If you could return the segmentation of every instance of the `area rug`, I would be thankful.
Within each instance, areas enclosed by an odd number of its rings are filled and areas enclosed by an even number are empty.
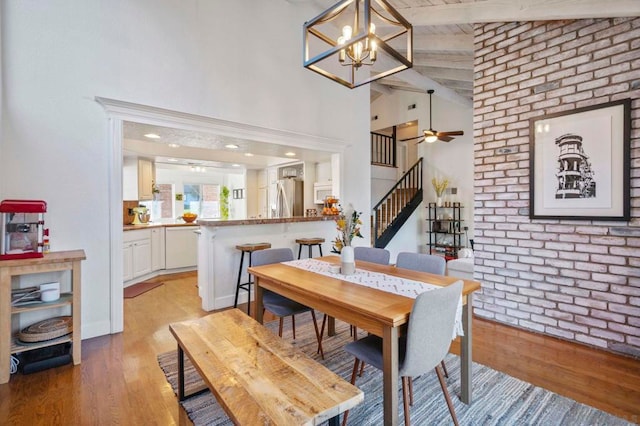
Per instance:
[[[123,289],[124,298],[133,298],[164,284],[163,282],[140,282],[142,283],[135,284],[127,287]]]
[[[469,406],[459,401],[460,387],[460,362],[457,356],[450,354],[445,358],[449,377],[446,381],[461,425],[621,425],[632,424],[611,415],[476,363],[473,364],[473,403]],[[316,353],[317,343],[309,321],[302,321],[306,314],[296,319],[296,345],[304,352],[345,379],[350,380],[353,363],[353,357],[340,349],[351,340],[348,325],[336,320],[337,335],[323,340],[324,361]],[[449,425],[452,421],[436,376],[433,372],[414,379],[414,404],[410,412],[412,425]],[[380,371],[370,367],[365,369],[363,376],[357,379],[356,384],[365,393],[365,401],[350,411],[348,424],[353,425],[383,425],[382,376]],[[233,425],[209,391],[187,399],[181,403],[194,425]],[[176,350],[158,355],[158,362],[173,390],[177,393],[177,359]],[[202,388],[203,383],[198,374],[185,356],[185,384],[187,394],[195,389]],[[277,334],[277,321],[265,325]],[[285,328],[284,339],[292,339],[290,329]],[[400,422],[404,422],[402,411],[402,397],[400,392]]]

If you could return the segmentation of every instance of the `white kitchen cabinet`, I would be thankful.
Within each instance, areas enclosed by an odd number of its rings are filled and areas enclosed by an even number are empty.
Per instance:
[[[330,161],[326,161],[328,162],[317,163],[315,170],[316,174],[315,179],[319,182],[330,182],[333,176],[332,173],[332,166]]]
[[[152,272],[151,251],[151,229],[145,229],[143,230],[126,231],[123,236],[123,279],[125,282],[148,274]]]
[[[131,230],[125,231],[123,235],[123,280],[125,287],[149,278],[165,271],[170,272],[171,269],[192,268],[197,266],[197,249],[199,226],[189,226],[167,227],[162,226]]]
[[[153,185],[155,181],[155,165],[151,160],[143,159],[138,159],[126,156],[123,160],[123,166],[122,171],[123,175],[123,200],[138,201],[144,201],[153,200]]]
[[[133,242],[125,242],[123,245],[123,281],[126,282],[133,279],[133,259],[132,252]]]
[[[193,267],[197,265],[197,256],[198,234],[199,226],[181,226],[179,227],[167,227],[165,230],[165,265],[166,269],[182,268]]]
[[[138,200],[153,200],[153,186],[155,179],[155,167],[153,162],[149,160],[143,159],[138,159]]]
[[[165,268],[165,227],[160,227],[158,228],[151,228],[151,267],[152,271],[157,271]]]
[[[134,278],[142,276],[151,273],[151,239],[146,239],[138,241],[134,242],[132,249],[133,269],[133,274]]]
[[[262,169],[258,171],[257,176],[257,184],[258,188],[267,187],[269,183],[268,180],[267,171],[264,169]]]

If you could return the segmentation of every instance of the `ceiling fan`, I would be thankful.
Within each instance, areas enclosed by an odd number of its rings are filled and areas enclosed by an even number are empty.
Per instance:
[[[402,141],[408,141],[416,139],[420,139],[416,144],[422,143],[424,140],[428,143],[432,143],[438,140],[444,142],[448,142],[454,139],[452,136],[459,136],[465,133],[462,131],[437,131],[432,128],[432,95],[435,91],[431,89],[426,92],[429,94],[430,108],[430,115],[429,130],[423,130],[423,135],[421,136],[413,137],[399,140]]]

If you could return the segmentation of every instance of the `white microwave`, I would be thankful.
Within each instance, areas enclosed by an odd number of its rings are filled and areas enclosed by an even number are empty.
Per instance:
[[[314,191],[313,195],[315,204],[324,204],[324,201],[327,196],[335,195],[332,190],[332,186],[331,182],[315,182],[314,185]]]

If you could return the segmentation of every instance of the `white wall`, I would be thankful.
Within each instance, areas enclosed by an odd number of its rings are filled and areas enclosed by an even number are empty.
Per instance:
[[[403,252],[426,253],[427,251],[422,236],[426,231],[426,227],[423,218],[423,209],[421,205],[411,216],[385,248],[390,251],[390,263],[395,264],[398,253]]]
[[[110,333],[110,232],[108,189],[114,180],[109,175],[112,155],[105,112],[95,100],[96,96],[345,141],[347,154],[341,166],[343,198],[364,209],[369,205],[369,192],[361,190],[361,181],[369,181],[369,87],[349,90],[302,67],[301,38],[303,23],[320,12],[307,3],[266,0],[248,2],[219,0],[123,0],[70,2],[66,0],[37,1],[7,0],[2,3],[2,133],[0,143],[0,198],[41,199],[48,201],[47,226],[52,231],[52,250],[84,248],[88,258],[83,264],[82,321],[84,338]]]
[[[463,218],[469,229],[469,239],[473,234],[473,205],[474,201],[473,176],[474,159],[473,140],[473,122],[472,109],[463,107],[437,97],[437,92],[432,98],[433,112],[432,128],[443,131],[464,130],[464,136],[459,136],[449,143],[439,142],[431,144],[424,142],[417,145],[418,157],[423,157],[424,201],[418,210],[421,216],[422,226],[414,228],[420,233],[420,242],[424,245],[427,241],[425,221],[426,217],[426,203],[435,201],[436,196],[431,183],[432,177],[447,178],[452,186],[459,188],[456,200],[463,203]],[[429,99],[427,94],[396,90],[390,95],[379,96],[371,105],[371,116],[379,116],[372,124],[376,129],[381,129],[418,119],[419,132],[429,128]],[[406,238],[398,234],[392,242]],[[416,104],[416,109],[408,110],[407,105]]]
[[[246,181],[244,172],[241,174],[227,174],[225,184],[229,189],[230,192],[229,199],[230,208],[229,219],[247,219]],[[233,189],[243,189],[245,193],[244,198],[238,199],[233,199]]]
[[[457,195],[448,200],[461,202],[463,207],[462,217],[469,229],[469,238],[473,238],[474,174],[474,158],[472,116],[472,109],[467,109],[433,96],[433,128],[437,130],[463,130],[464,134],[447,143],[437,142],[431,144],[424,142],[418,145],[418,155],[424,157],[424,196],[425,202],[432,202],[436,200],[436,195],[431,182],[433,177],[449,179],[449,187],[457,187]],[[428,128],[428,119],[420,121],[420,129]]]
[[[371,210],[380,201],[397,182],[398,178],[396,168],[377,166],[371,166]]]

